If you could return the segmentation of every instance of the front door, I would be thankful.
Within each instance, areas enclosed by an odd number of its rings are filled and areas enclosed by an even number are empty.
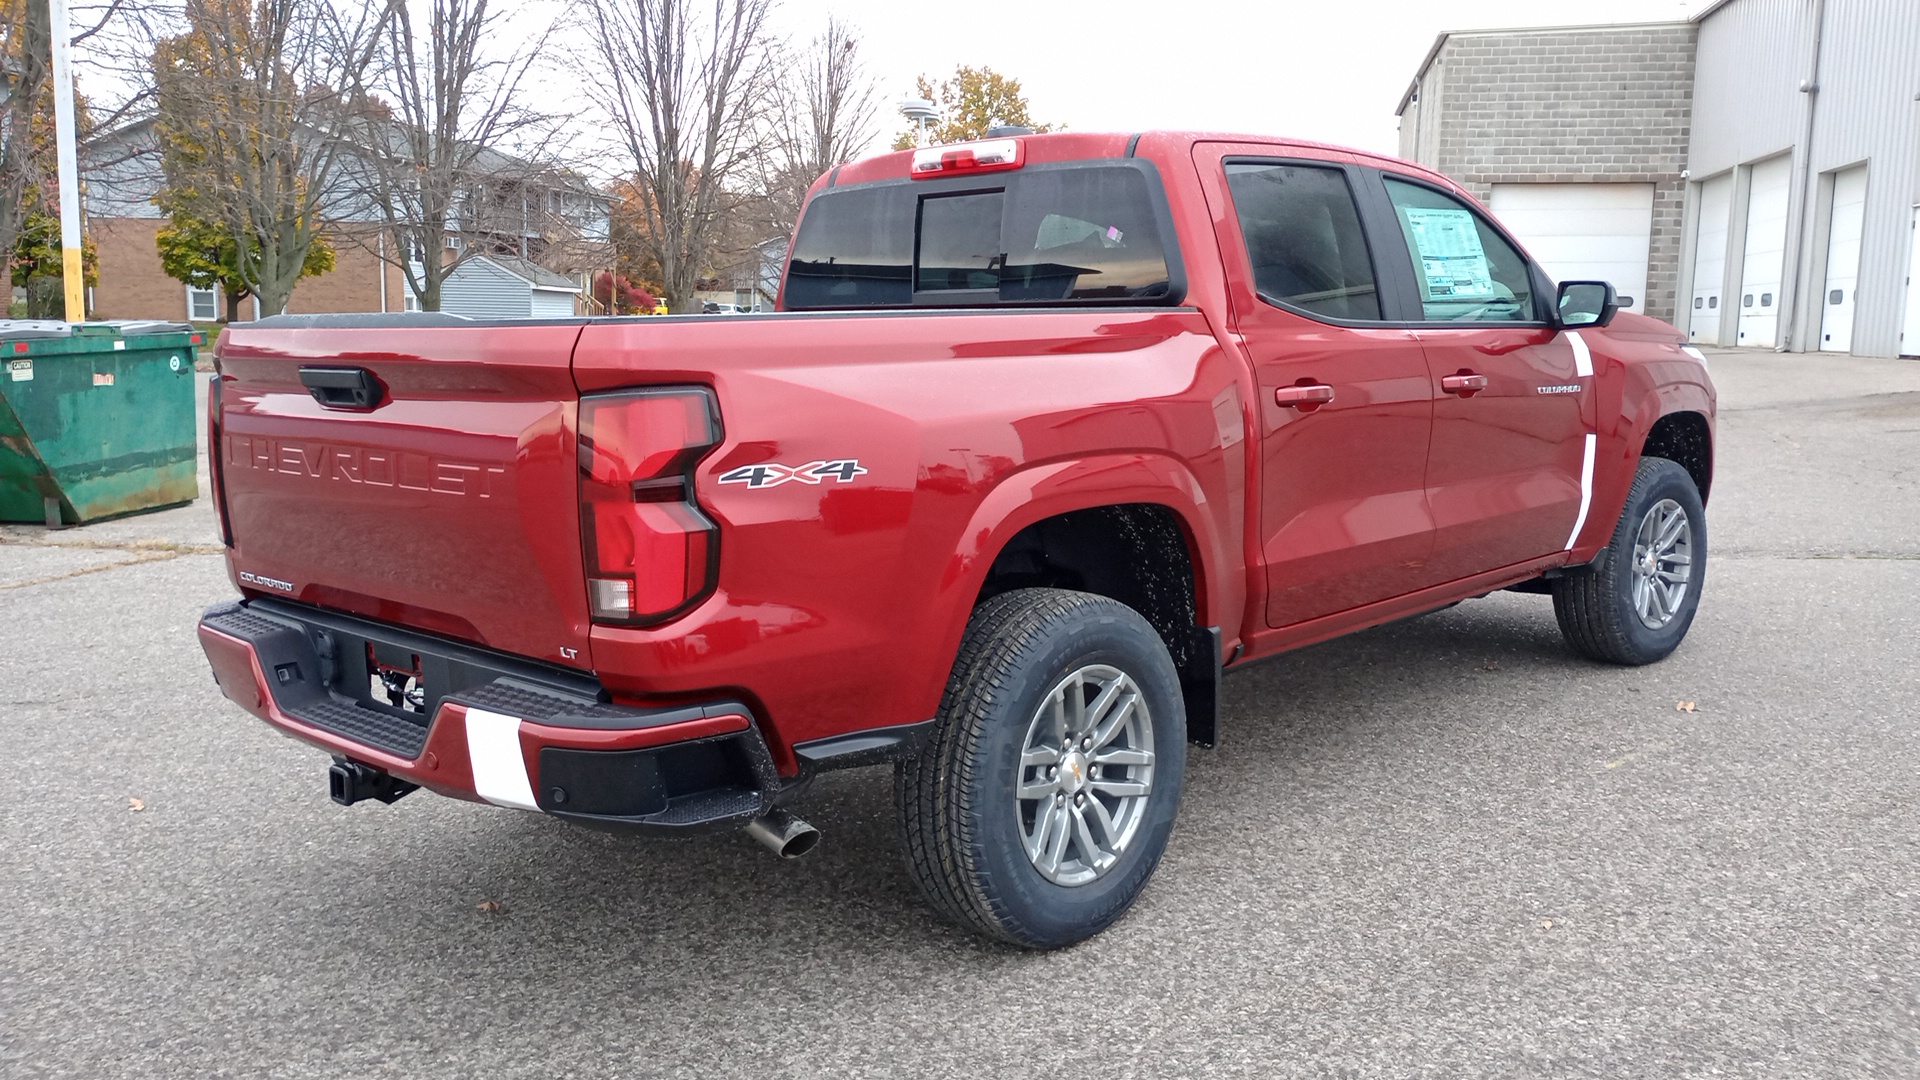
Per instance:
[[[1424,182],[1388,175],[1383,182],[1404,245],[1395,257],[1410,261],[1418,308],[1411,323],[1433,375],[1434,425],[1426,482],[1435,531],[1433,554],[1423,584],[1441,584],[1565,550],[1585,509],[1594,463],[1585,415],[1591,409],[1592,354],[1578,332],[1557,332],[1548,322],[1551,300],[1526,257],[1483,215],[1458,198]]]
[[[1267,578],[1269,625],[1284,627],[1412,592],[1424,575],[1433,537],[1424,479],[1433,405],[1427,366],[1420,343],[1409,330],[1385,324],[1373,270],[1374,257],[1356,208],[1353,185],[1359,172],[1343,160],[1279,158],[1271,146],[1202,143],[1196,151],[1228,269],[1236,329],[1254,369],[1260,434],[1260,527]]]

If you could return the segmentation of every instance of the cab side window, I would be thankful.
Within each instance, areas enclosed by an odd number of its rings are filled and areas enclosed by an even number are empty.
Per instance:
[[[1258,162],[1226,165],[1228,185],[1251,264],[1255,286],[1262,299],[1312,315],[1349,320],[1380,320],[1381,312],[1372,263],[1345,173],[1337,168]]]
[[[1529,322],[1541,319],[1527,260],[1477,213],[1459,200],[1428,187],[1387,177],[1386,187],[1414,264],[1414,273],[1426,322]]]

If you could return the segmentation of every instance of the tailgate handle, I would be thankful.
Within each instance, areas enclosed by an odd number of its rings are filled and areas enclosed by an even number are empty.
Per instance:
[[[385,395],[384,387],[369,370],[356,367],[323,367],[307,366],[299,369],[300,380],[309,390],[316,401],[326,408],[362,411],[372,410],[383,402]]]

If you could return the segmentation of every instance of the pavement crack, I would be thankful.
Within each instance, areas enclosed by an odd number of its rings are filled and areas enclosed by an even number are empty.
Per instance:
[[[0,545],[9,545],[48,548],[67,548],[97,550],[115,550],[141,554],[164,553],[171,555],[200,554],[221,554],[226,549],[219,545],[190,543],[157,539],[105,540],[85,538],[60,539],[44,536],[26,536],[0,532]]]
[[[1920,553],[1908,552],[1853,552],[1829,553],[1785,552],[1758,550],[1737,550],[1730,552],[1720,552],[1718,558],[1730,560],[1755,559],[1768,559],[1788,561],[1920,561]]]

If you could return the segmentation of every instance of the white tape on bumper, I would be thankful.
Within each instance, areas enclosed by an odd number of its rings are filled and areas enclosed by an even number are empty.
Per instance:
[[[519,736],[520,718],[469,707],[466,716],[466,736],[476,793],[490,803],[532,810],[538,809],[531,788]]]
[[[1576,331],[1567,331],[1567,337],[1573,351],[1576,377],[1590,377],[1593,373],[1592,360],[1590,350],[1580,333]]]
[[[1581,496],[1578,514],[1566,545],[1566,550],[1572,550],[1588,517],[1592,496],[1593,480],[1597,442],[1597,436],[1593,433],[1585,434],[1583,461],[1581,476]]]

